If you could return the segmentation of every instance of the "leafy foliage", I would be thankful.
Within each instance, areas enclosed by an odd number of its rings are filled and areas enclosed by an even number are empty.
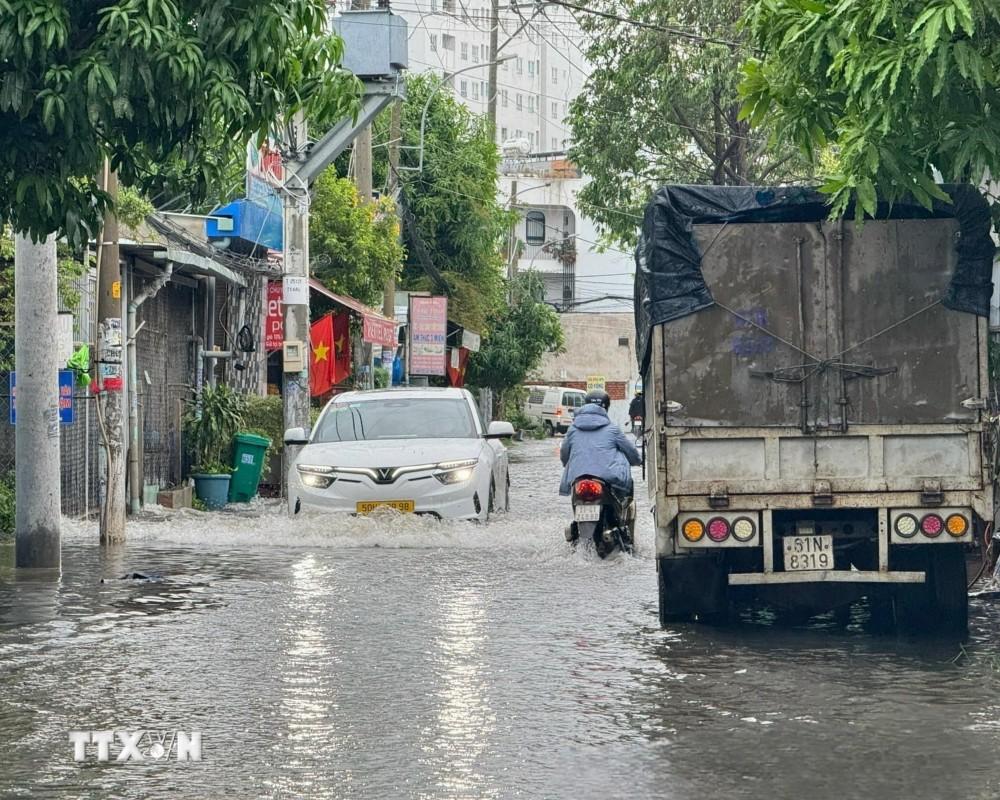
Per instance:
[[[570,119],[574,141],[570,156],[592,180],[579,195],[581,206],[610,238],[626,245],[634,243],[643,207],[651,189],[668,182],[691,183],[740,184],[785,180],[808,175],[793,148],[776,148],[767,142],[767,132],[752,133],[747,121],[739,119],[740,64],[748,51],[739,41],[744,38],[738,22],[746,0],[637,0],[628,4],[627,16],[652,25],[693,31],[714,41],[671,34],[589,14],[580,15],[579,20],[591,43],[584,49],[594,68],[581,93],[571,105]],[[617,15],[623,14],[620,0],[596,0],[587,7]]]
[[[15,472],[11,470],[0,476],[0,539],[11,537],[15,530]]]
[[[315,276],[330,289],[357,298],[370,305],[379,304],[386,281],[399,272],[405,252],[398,240],[399,228],[392,199],[383,198],[374,203],[363,203],[354,184],[349,180],[338,177],[331,167],[316,181],[311,205],[310,236],[310,250]]]
[[[358,82],[338,67],[344,43],[325,32],[327,5],[323,0],[98,0],[86,3],[70,0],[0,0],[0,222],[39,236],[61,230],[77,242],[87,229],[94,231],[108,198],[94,182],[107,156],[123,184],[150,192],[163,190],[165,177],[157,171],[160,165],[186,176],[187,190],[196,198],[223,181],[230,150],[249,136],[263,134],[279,117],[303,108],[316,118],[342,117],[358,108]]]
[[[874,214],[878,197],[893,201],[909,194],[928,207],[934,198],[948,199],[935,183],[935,169],[948,181],[970,181],[977,184],[1000,173],[1000,121],[994,112],[1000,99],[1000,7],[992,0],[878,0],[860,3],[849,0],[753,0],[745,17],[750,38],[765,54],[745,64],[743,116],[753,124],[767,124],[811,157],[829,143],[837,152],[836,166],[828,171],[823,190],[831,196],[833,214],[842,214],[856,198],[855,215]]]
[[[231,471],[230,465],[233,437],[243,428],[246,409],[246,399],[223,384],[216,387],[204,386],[199,395],[188,402],[183,421],[185,441],[193,462],[192,473],[223,474]]]
[[[470,328],[485,332],[503,304],[504,262],[500,249],[514,217],[498,202],[497,189],[498,151],[487,130],[485,119],[475,116],[444,87],[436,76],[422,75],[407,78],[407,100],[403,107],[401,164],[405,167],[416,167],[419,162],[421,113],[431,93],[438,89],[430,103],[427,114],[423,172],[401,172],[403,199],[415,218],[415,226],[434,267],[441,273],[448,287],[450,317]],[[427,273],[417,253],[409,247],[402,282],[410,289],[439,291],[439,287]],[[376,149],[375,182],[387,180],[388,174],[387,148]],[[388,114],[383,114],[376,127],[376,141],[388,141]]]
[[[243,416],[244,431],[256,433],[271,440],[271,445],[267,452],[268,457],[273,453],[281,453],[284,445],[284,429],[283,402],[281,397],[277,395],[271,395],[266,397],[250,396],[246,397],[246,405]]]
[[[529,373],[540,365],[543,355],[548,352],[559,352],[564,345],[564,337],[558,316],[552,308],[542,302],[543,285],[537,273],[527,272],[517,276],[512,287],[512,303],[504,317],[495,323],[481,350],[470,357],[468,379],[471,385],[489,387],[499,394],[501,403],[505,392],[522,384]]]

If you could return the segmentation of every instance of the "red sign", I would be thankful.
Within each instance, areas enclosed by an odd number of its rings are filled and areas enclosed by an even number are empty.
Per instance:
[[[397,344],[396,324],[389,320],[371,316],[366,314],[363,318],[363,341],[389,348],[395,348]]]
[[[283,343],[283,319],[282,296],[282,281],[269,281],[267,285],[267,312],[265,324],[265,350],[270,352],[281,348]]]
[[[410,362],[410,373],[417,375],[446,375],[447,297],[431,297],[411,296],[409,314],[410,344],[411,351]]]

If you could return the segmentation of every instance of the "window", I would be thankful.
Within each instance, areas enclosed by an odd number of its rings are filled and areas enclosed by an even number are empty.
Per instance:
[[[447,13],[454,13],[456,9],[456,0],[443,0],[443,10]]]
[[[529,61],[528,64],[528,74],[530,75],[534,75],[535,73],[535,62],[533,61]]]
[[[519,74],[523,74],[524,66],[524,60],[519,56],[516,60],[516,65],[517,67],[516,72]]]
[[[545,392],[544,388],[533,387],[531,388],[527,402],[531,404],[541,404],[544,402]]]
[[[438,48],[438,39],[436,34],[431,34],[429,38],[430,46],[430,50],[433,52],[437,52]]]
[[[430,0],[430,11],[435,14],[438,10],[438,0]]]
[[[489,98],[488,86],[486,81],[480,81],[480,87],[481,93],[484,99]]]
[[[509,67],[510,63],[509,61],[504,61],[502,65],[504,71],[509,71]]]
[[[508,131],[507,127],[502,127],[501,130],[501,139],[502,141],[506,141],[508,137]]]
[[[319,443],[382,440],[404,440],[446,438],[475,438],[479,436],[472,411],[464,399],[409,398],[401,396],[397,398],[334,404],[321,416],[313,441]]]
[[[551,67],[551,79],[554,84],[558,82],[558,69],[555,67]]]
[[[476,81],[472,81],[472,95],[473,99],[479,99],[480,93],[479,89],[479,85]]]
[[[523,133],[521,129],[516,129],[515,134],[515,139],[519,139],[523,137]]]
[[[539,131],[536,130],[534,134],[534,140],[532,141],[538,142],[539,146],[541,146],[542,139]]]
[[[455,37],[447,34],[442,34],[442,45],[445,50],[455,51]]]
[[[545,215],[540,211],[533,210],[528,212],[525,217],[526,233],[525,239],[527,244],[532,245],[542,245],[545,241]]]
[[[503,89],[501,93],[501,99],[502,107],[508,107],[509,103],[509,94],[507,89]]]
[[[534,149],[535,141],[536,141],[535,136],[535,134],[529,132],[529,145],[530,145],[532,149]]]
[[[551,150],[554,152],[558,150],[558,141],[557,137],[551,137]]]
[[[553,121],[558,121],[558,102],[551,102],[551,114]]]
[[[623,347],[629,347],[629,337],[625,336],[626,337],[618,337],[618,346]]]
[[[475,63],[479,63],[480,49],[478,45],[474,45],[472,48],[472,61]]]
[[[529,112],[535,112],[535,95],[529,95],[528,100],[528,108]]]
[[[460,93],[462,97],[468,97],[468,86],[466,80],[462,80],[460,86]]]
[[[536,60],[536,72],[541,78],[542,74],[541,64],[540,60]]]
[[[518,93],[515,98],[516,100],[515,105],[518,110],[523,110],[523,98],[522,94]]]
[[[461,59],[464,61],[468,60],[468,43],[464,42],[461,45]]]
[[[483,61],[487,62],[491,60],[489,56],[489,48],[487,44],[482,44],[480,48],[481,50],[481,56]]]

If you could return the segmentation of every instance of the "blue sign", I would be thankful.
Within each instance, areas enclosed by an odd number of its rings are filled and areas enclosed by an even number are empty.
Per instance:
[[[74,382],[74,372],[70,370],[59,370],[59,407],[60,423],[64,425],[72,424],[75,420],[73,400]],[[10,404],[9,421],[11,425],[16,424],[16,407],[15,403],[16,393],[16,372],[12,371],[9,375],[9,390]]]

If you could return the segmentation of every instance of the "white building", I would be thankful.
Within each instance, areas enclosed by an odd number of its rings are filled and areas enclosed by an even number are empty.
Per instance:
[[[583,55],[585,35],[567,10],[550,6],[543,14],[524,7],[518,12],[501,3],[498,58],[507,59],[497,66],[497,140],[510,155],[501,168],[500,193],[503,201],[522,213],[516,232],[515,270],[534,269],[541,273],[546,285],[546,300],[562,308],[583,311],[630,311],[632,291],[633,261],[631,255],[614,249],[598,252],[598,235],[593,223],[577,211],[576,195],[588,180],[564,159],[572,134],[566,121],[570,103],[582,89],[591,68]],[[473,112],[486,115],[489,99],[490,4],[481,0],[396,0],[391,10],[406,19],[409,29],[409,69],[413,72],[431,71],[449,76],[455,93]]]

